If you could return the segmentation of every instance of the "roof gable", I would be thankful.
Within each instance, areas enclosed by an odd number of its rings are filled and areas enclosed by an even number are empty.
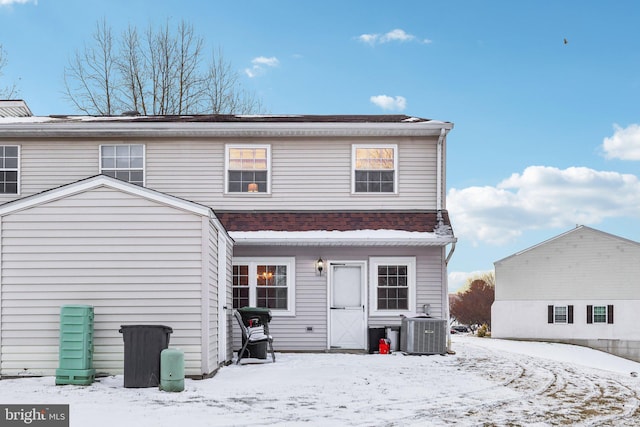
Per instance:
[[[208,207],[153,190],[103,175],[98,175],[89,178],[19,199],[0,205],[0,216],[2,216],[26,209],[52,201],[61,199],[79,193],[102,187],[110,188],[158,202],[162,204],[203,216],[214,217],[213,212]]]
[[[611,239],[636,246],[640,249],[640,243],[632,240],[608,233],[583,225],[577,225],[575,228],[530,247],[494,262],[496,264],[509,260],[511,258],[522,255],[561,240],[563,240],[578,232],[584,232],[607,239]]]

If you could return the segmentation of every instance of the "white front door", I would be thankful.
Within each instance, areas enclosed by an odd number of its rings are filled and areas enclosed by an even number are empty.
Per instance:
[[[329,316],[330,323],[329,344],[331,348],[352,349],[365,349],[366,328],[364,299],[364,263],[330,263]]]

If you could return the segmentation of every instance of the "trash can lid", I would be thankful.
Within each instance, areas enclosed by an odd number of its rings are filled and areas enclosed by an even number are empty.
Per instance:
[[[171,327],[163,325],[121,325],[119,332],[123,334],[123,330],[128,329],[142,329],[146,328],[151,329],[163,329],[165,332],[172,333],[173,331]]]

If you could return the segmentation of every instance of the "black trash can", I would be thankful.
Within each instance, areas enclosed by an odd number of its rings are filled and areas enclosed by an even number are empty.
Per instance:
[[[129,388],[134,388],[157,387],[160,382],[160,359],[162,350],[168,348],[169,342],[169,335],[173,332],[171,327],[160,325],[122,325],[119,332],[123,334],[124,346],[124,387]]]
[[[270,309],[257,307],[243,307],[238,309],[238,311],[241,315],[244,325],[250,328],[253,327],[263,327],[265,335],[269,333],[268,325],[272,318]],[[255,343],[250,343],[242,356],[244,358],[250,357],[248,358],[266,359],[268,352],[268,343],[265,341],[261,342]],[[242,344],[244,346],[245,341],[244,336]]]

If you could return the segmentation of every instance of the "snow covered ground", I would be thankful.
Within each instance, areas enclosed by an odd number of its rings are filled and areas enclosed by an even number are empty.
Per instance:
[[[581,347],[557,344],[508,341],[453,335],[454,356],[429,356],[332,354],[277,354],[277,362],[223,367],[214,378],[198,381],[187,379],[183,393],[169,393],[155,389],[124,389],[122,376],[103,378],[90,386],[55,386],[53,377],[0,380],[0,404],[70,404],[71,427],[96,426],[189,426],[320,426],[473,426],[480,425],[515,426],[577,425],[592,426],[640,426],[640,376],[634,377],[631,372],[640,372],[640,364]]]

